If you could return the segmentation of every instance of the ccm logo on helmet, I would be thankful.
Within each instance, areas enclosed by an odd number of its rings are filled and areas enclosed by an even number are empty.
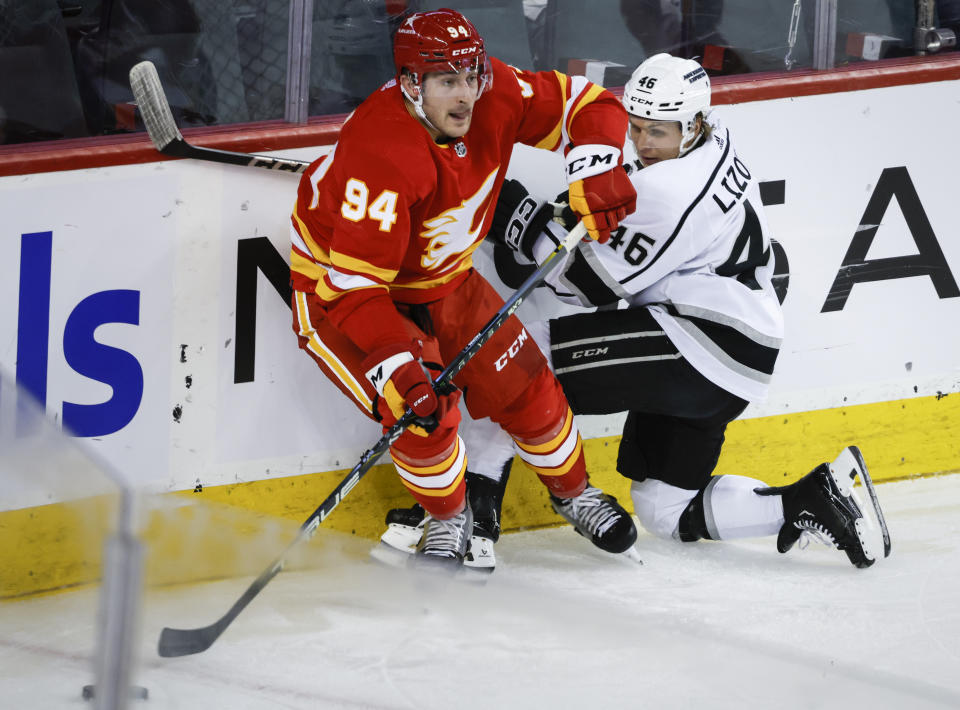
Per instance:
[[[458,56],[473,54],[477,51],[477,47],[468,47],[470,48],[457,49],[452,51],[451,56],[455,57]]]

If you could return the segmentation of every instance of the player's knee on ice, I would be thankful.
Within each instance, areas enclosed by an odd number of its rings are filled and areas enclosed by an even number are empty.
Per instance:
[[[700,490],[683,489],[655,479],[634,482],[630,488],[637,518],[647,531],[660,538],[691,542],[702,539],[721,540],[774,535],[783,524],[783,506],[779,497],[766,497],[756,494],[756,488],[764,486],[763,482],[752,478],[732,475],[715,476]]]
[[[655,479],[648,478],[642,481],[634,481],[631,486],[631,497],[633,501],[635,513],[642,527],[650,533],[664,539],[679,539],[677,533],[680,517],[692,499],[697,495],[698,491],[679,488]]]

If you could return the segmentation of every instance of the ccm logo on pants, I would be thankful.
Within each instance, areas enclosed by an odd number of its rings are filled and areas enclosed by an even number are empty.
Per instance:
[[[507,364],[509,360],[515,357],[519,352],[522,345],[530,338],[524,327],[516,339],[504,353],[499,356],[495,362],[496,371],[501,371]]]
[[[591,357],[605,354],[609,351],[607,347],[600,348],[589,348],[584,350],[574,351],[571,355],[571,359],[577,359],[585,357]]]

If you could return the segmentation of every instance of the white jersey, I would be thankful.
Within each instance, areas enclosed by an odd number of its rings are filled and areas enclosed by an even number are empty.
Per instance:
[[[584,240],[548,278],[547,283],[565,302],[598,307],[623,301],[630,306],[646,306],[685,359],[711,382],[748,401],[764,400],[783,335],[783,314],[771,281],[774,270],[774,258],[757,182],[731,145],[729,131],[713,120],[711,136],[685,156],[636,169],[630,176],[638,196],[636,210],[626,218],[605,245]],[[541,262],[556,246],[558,224],[551,222],[534,247],[535,257]]]

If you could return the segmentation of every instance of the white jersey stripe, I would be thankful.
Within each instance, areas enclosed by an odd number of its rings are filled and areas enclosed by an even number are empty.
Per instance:
[[[769,384],[772,376],[749,367],[736,360],[718,346],[692,322],[682,318],[675,318],[674,322],[684,330],[705,350],[720,363],[731,371],[749,379],[765,384]]]
[[[571,426],[566,438],[560,446],[553,453],[547,454],[533,454],[526,451],[521,446],[515,446],[517,452],[521,459],[533,467],[546,468],[554,468],[563,465],[575,451],[579,437],[579,431],[575,424]]]
[[[305,255],[310,255],[312,254],[310,250],[299,233],[291,222],[290,229],[290,236],[292,244]]]
[[[380,284],[364,276],[349,274],[345,274],[332,267],[325,267],[330,284],[338,290],[344,291],[363,288],[380,286]]]
[[[313,195],[310,207],[310,209],[316,209],[319,205],[319,184],[333,164],[337,147],[336,142],[327,157],[310,176],[310,180],[313,191]]]
[[[354,398],[365,410],[372,413],[372,402],[365,393],[362,387],[339,358],[320,340],[309,319],[307,304],[307,294],[300,292],[295,292],[297,304],[297,319],[299,334],[308,339],[307,349],[326,364],[333,374],[352,394]]]
[[[428,489],[440,489],[445,488],[454,483],[465,465],[466,448],[461,439],[458,435],[456,444],[458,448],[457,457],[445,473],[426,476],[418,475],[408,470],[394,457],[395,468],[403,479],[418,487]]]
[[[772,348],[779,348],[782,343],[782,338],[769,336],[751,327],[745,322],[714,310],[692,306],[674,303],[673,307],[680,315],[698,318],[709,321],[732,328],[757,343]]]

